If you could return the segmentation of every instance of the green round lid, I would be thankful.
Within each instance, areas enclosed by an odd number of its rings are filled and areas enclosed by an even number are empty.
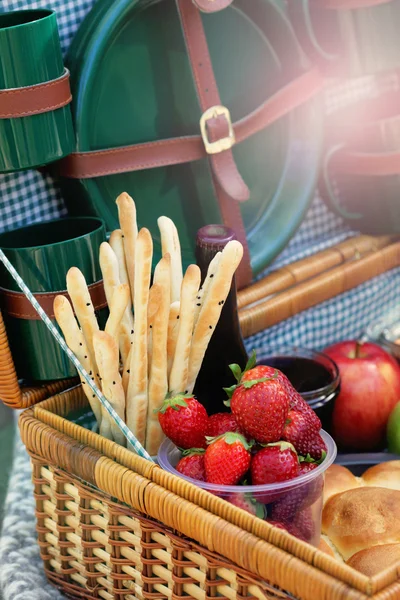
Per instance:
[[[68,58],[74,98],[73,106],[78,152],[89,151],[199,133],[200,111],[176,5],[172,0],[99,0],[85,19],[70,49]],[[241,204],[254,276],[266,267],[288,242],[301,222],[314,193],[318,173],[322,134],[322,116],[319,98],[314,98],[233,148],[236,164],[251,193],[250,200]],[[229,108],[234,122],[248,114],[305,70],[304,59],[283,8],[283,3],[278,0],[236,0],[228,9],[202,17],[222,103]],[[119,227],[115,199],[124,190],[136,200],[139,227],[148,227],[154,238],[155,261],[159,258],[161,250],[157,219],[162,214],[173,219],[179,230],[184,266],[194,261],[195,232],[203,225],[222,221],[214,194],[208,161],[204,159],[192,163],[81,180],[64,180],[63,185],[70,214],[97,215],[104,219],[109,230]]]

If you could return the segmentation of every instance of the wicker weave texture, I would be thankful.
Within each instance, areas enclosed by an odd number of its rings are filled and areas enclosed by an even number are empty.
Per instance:
[[[21,436],[32,457],[40,548],[49,579],[74,597],[95,598],[209,598],[218,597],[241,600],[245,598],[297,598],[303,600],[392,600],[400,598],[400,585],[397,581],[397,568],[390,568],[371,580],[283,531],[170,474],[124,449],[48,410],[53,409],[66,414],[84,401],[77,387],[24,412],[20,419]],[[35,415],[54,420],[56,428],[41,422]]]
[[[0,401],[12,408],[17,409],[25,409],[57,393],[70,387],[74,383],[75,379],[69,379],[52,382],[47,382],[40,385],[29,387],[20,387],[17,376],[8,340],[6,329],[2,315],[0,310]]]
[[[203,549],[199,550],[196,544],[180,537],[165,527],[137,512],[106,499],[99,500],[96,493],[59,470],[44,465],[40,459],[34,458],[32,462],[37,509],[39,544],[48,578],[57,585],[62,585],[64,591],[78,598],[127,599],[141,599],[190,597],[199,600],[220,596],[227,598],[256,598],[281,599],[291,597],[266,583],[262,584],[243,570]]]

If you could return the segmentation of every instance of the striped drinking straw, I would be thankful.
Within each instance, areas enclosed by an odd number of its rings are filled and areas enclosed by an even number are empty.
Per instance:
[[[26,297],[35,309],[50,332],[67,355],[86,382],[115,422],[137,454],[142,457],[153,462],[153,460],[124,422],[117,414],[109,402],[94,383],[75,355],[69,348],[63,338],[58,331],[17,272],[0,248],[0,259]]]

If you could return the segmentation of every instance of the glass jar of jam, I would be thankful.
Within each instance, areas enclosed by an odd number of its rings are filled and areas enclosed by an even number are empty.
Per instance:
[[[320,418],[324,430],[331,432],[332,415],[335,400],[340,390],[340,377],[337,365],[331,358],[322,353],[307,349],[295,347],[263,347],[257,351],[257,364],[269,365],[278,369],[286,375],[294,387]]]

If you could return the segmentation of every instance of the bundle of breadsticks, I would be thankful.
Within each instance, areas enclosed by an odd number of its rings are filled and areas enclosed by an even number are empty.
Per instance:
[[[192,393],[208,345],[219,319],[223,305],[229,292],[233,276],[242,258],[243,248],[239,241],[231,241],[210,263],[207,275],[202,284],[198,265],[190,264],[183,276],[179,236],[173,221],[163,215],[157,220],[161,238],[162,257],[156,266],[152,278],[153,242],[149,229],[143,228],[138,231],[135,202],[124,192],[116,199],[120,225],[100,247],[100,264],[109,311],[109,315],[104,331],[100,331],[86,282],[80,270],[74,267],[67,272],[67,290],[72,303],[64,296],[56,296],[54,303],[54,314],[68,345],[118,414],[149,453],[155,455],[164,436],[159,424],[157,412],[167,396],[179,393]],[[100,434],[125,446],[125,439],[118,427],[82,378],[83,389],[99,424]]]

